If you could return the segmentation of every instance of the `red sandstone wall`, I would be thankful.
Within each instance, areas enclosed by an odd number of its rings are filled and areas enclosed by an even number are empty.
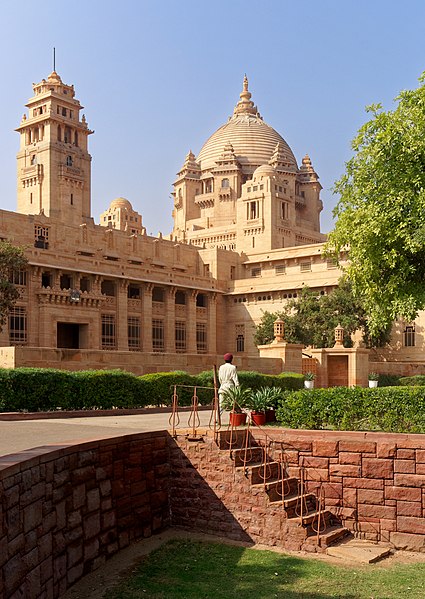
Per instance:
[[[50,446],[0,458],[0,598],[5,599],[51,599],[59,597],[71,585],[85,574],[99,566],[111,555],[140,537],[146,537],[169,525],[168,483],[169,479],[168,446],[165,432],[139,434],[76,445],[58,447]]]
[[[301,465],[305,467],[309,490],[316,490],[322,481],[326,495],[326,507],[341,517],[343,524],[359,537],[373,540],[390,541],[397,547],[410,549],[425,550],[425,435],[311,431],[280,431],[276,429],[269,432],[275,440],[284,442],[291,476],[298,476]],[[170,491],[170,498],[173,524],[189,526],[217,534],[225,533],[234,538],[250,540],[271,545],[278,544],[290,548],[302,547],[302,539],[294,539],[294,531],[282,528],[281,511],[268,508],[264,492],[251,486],[241,472],[235,472],[228,452],[210,446],[182,441],[171,452],[173,474]]]

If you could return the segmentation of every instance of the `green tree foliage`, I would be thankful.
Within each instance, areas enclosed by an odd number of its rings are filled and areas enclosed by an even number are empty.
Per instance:
[[[25,268],[27,264],[27,260],[24,254],[24,248],[12,245],[9,241],[0,241],[0,331],[6,322],[9,313],[19,297],[19,292],[14,283],[14,274]]]
[[[425,74],[422,74],[419,89],[401,92],[396,99],[397,107],[391,111],[383,111],[379,104],[366,108],[373,118],[362,126],[352,143],[354,155],[346,165],[346,172],[335,185],[335,192],[341,195],[333,214],[337,219],[335,230],[330,234],[327,250],[336,257],[349,247],[349,261],[346,271],[352,283],[355,295],[361,298],[369,319],[369,327],[374,334],[384,330],[398,317],[403,317],[408,321],[414,320],[419,310],[425,308],[425,164]]]
[[[388,329],[379,337],[371,337],[365,311],[360,300],[354,297],[351,285],[348,280],[342,279],[338,287],[326,295],[319,295],[307,287],[303,288],[298,299],[288,302],[283,311],[273,313],[265,312],[256,330],[254,341],[259,345],[270,343],[274,337],[273,326],[275,319],[279,317],[285,322],[285,340],[291,343],[301,343],[306,346],[325,347],[331,347],[335,344],[334,335],[334,328],[340,324],[344,329],[344,346],[349,348],[352,344],[351,335],[358,330],[362,332],[365,343],[369,346],[375,346],[384,344],[388,337]]]

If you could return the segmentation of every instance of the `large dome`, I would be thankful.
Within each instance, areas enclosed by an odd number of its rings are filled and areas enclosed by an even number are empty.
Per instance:
[[[241,100],[236,105],[233,116],[208,139],[200,151],[196,161],[200,165],[202,170],[213,168],[223,153],[225,146],[230,143],[232,145],[235,156],[242,166],[256,167],[268,163],[278,143],[291,166],[297,169],[296,160],[289,146],[279,133],[263,121],[252,101],[248,86],[247,77],[244,81],[244,88],[240,96]]]

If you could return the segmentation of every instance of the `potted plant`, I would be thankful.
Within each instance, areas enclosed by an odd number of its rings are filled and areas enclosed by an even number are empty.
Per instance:
[[[378,385],[379,378],[379,374],[375,372],[371,372],[368,376],[369,387],[372,388],[376,388]]]
[[[280,389],[275,387],[263,387],[252,393],[249,399],[248,406],[251,411],[251,419],[253,423],[259,426],[264,425],[266,421],[266,411],[276,405],[278,397],[280,397],[281,393]]]
[[[229,420],[231,425],[238,426],[245,424],[247,415],[246,412],[243,412],[243,408],[247,407],[247,404],[252,392],[250,388],[245,388],[241,386],[236,387],[231,387],[222,394],[220,401],[220,405],[221,409],[230,412]]]
[[[314,380],[316,376],[315,373],[311,372],[306,372],[304,375],[304,387],[307,389],[312,389],[314,386]]]

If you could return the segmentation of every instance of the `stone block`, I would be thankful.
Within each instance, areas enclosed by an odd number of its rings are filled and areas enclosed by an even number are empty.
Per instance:
[[[414,460],[415,458],[415,450],[413,449],[397,449],[396,456],[399,459],[410,459]]]
[[[376,442],[359,441],[355,441],[341,440],[339,443],[339,451],[351,452],[368,453],[376,453]]]
[[[357,499],[359,504],[367,504],[384,505],[384,490],[360,489],[357,492]]]
[[[425,535],[425,519],[416,517],[402,516],[397,516],[397,532],[404,532],[416,534],[421,535]]]
[[[333,476],[352,477],[356,477],[360,476],[360,466],[353,465],[347,464],[331,464],[329,467],[329,473]]]
[[[377,458],[391,458],[395,456],[396,454],[397,449],[396,447],[396,443],[378,442],[376,448],[376,454]]]
[[[363,458],[362,465],[362,476],[368,478],[377,478],[375,479],[392,478],[393,476],[393,460],[389,459],[371,458]]]
[[[401,501],[397,501],[397,516],[409,516],[421,518],[422,516],[422,507],[421,503],[415,502]]]
[[[342,464],[360,465],[361,463],[361,455],[360,453],[352,452],[340,452],[339,455],[339,463]]]
[[[400,474],[396,473],[394,476],[394,485],[400,487],[415,487],[420,488],[425,486],[425,475],[411,474]]]
[[[313,441],[312,452],[313,452],[313,456],[334,457],[338,456],[338,441],[328,441],[321,439],[323,440],[317,440]]]
[[[358,515],[359,519],[363,518],[394,519],[396,518],[396,508],[382,505],[358,504]]]
[[[394,472],[399,473],[408,473],[415,474],[415,462],[412,460],[405,460],[397,459],[395,460],[394,461]]]
[[[390,541],[396,549],[411,551],[421,552],[425,552],[425,535],[412,534],[401,532],[392,532],[390,535]]]

